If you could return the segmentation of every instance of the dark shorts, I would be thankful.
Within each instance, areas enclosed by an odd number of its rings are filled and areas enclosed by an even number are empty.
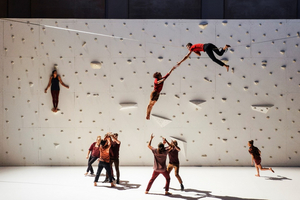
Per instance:
[[[261,158],[256,158],[258,159],[253,159],[255,160],[255,164],[258,165],[262,164],[261,163]]]
[[[159,99],[160,93],[156,91],[153,91],[150,96],[151,101],[157,101]]]

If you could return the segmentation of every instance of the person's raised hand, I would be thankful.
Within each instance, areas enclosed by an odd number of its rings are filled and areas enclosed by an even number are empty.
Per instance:
[[[151,135],[151,139],[155,138],[154,137],[153,132]]]

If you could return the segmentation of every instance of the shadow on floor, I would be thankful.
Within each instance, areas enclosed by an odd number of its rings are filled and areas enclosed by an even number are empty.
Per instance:
[[[121,179],[120,184],[116,184],[116,187],[113,187],[112,189],[122,190],[137,189],[142,185],[140,184],[133,184],[128,182],[130,181],[122,180]],[[102,186],[98,185],[97,187],[104,187],[111,188],[110,186],[110,183],[105,183],[109,185],[102,185],[104,186],[100,185]]]
[[[263,177],[267,180],[281,181],[286,180],[293,180],[289,178],[283,176],[277,175],[277,177],[272,177],[264,176],[260,176]]]
[[[175,198],[187,200],[197,200],[208,197],[223,200],[263,200],[265,199],[260,199],[246,198],[229,196],[213,195],[212,196],[211,191],[204,191],[188,188],[181,193],[183,194],[175,194],[167,196],[165,197],[174,198]],[[163,194],[153,194],[149,193],[148,195],[157,195],[166,196]],[[182,191],[179,189],[169,188],[172,190],[178,191]],[[193,194],[187,194],[189,193],[195,193]],[[171,193],[173,192],[171,191],[170,191]]]

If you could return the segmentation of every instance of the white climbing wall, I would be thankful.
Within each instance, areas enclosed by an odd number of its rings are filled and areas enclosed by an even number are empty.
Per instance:
[[[262,164],[277,166],[300,166],[300,37],[300,20],[154,20],[62,20],[32,19],[13,19],[24,23],[0,20],[0,78],[0,104],[1,108],[0,123],[0,165],[85,165],[87,150],[98,134],[102,136],[108,131],[117,132],[121,141],[120,161],[122,165],[152,165],[153,156],[146,146],[152,132],[155,136],[153,146],[157,145],[161,140],[160,136],[180,139],[179,143],[184,151],[180,155],[181,165],[232,165],[241,166],[251,164],[246,141],[253,139],[256,145],[262,152]],[[220,58],[230,65],[230,72],[214,63],[203,52],[200,59],[194,54],[170,75],[166,81],[159,100],[154,107],[150,121],[145,121],[146,109],[153,86],[153,73],[159,71],[164,75],[188,52],[184,45],[189,42],[194,43],[215,43],[219,48],[229,43],[232,47]],[[43,93],[55,65],[63,80],[70,88],[61,87],[59,102],[60,111],[55,115],[52,111],[51,92]],[[98,35],[103,34],[110,37]]]

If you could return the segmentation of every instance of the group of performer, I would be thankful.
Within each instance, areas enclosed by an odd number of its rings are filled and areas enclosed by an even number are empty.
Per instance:
[[[121,142],[118,139],[118,134],[116,133],[112,134],[111,132],[105,135],[103,139],[101,139],[101,136],[98,136],[96,142],[92,143],[88,151],[88,153],[86,157],[88,160],[88,166],[85,175],[86,176],[90,171],[90,175],[95,176],[94,185],[96,186],[103,168],[105,168],[106,172],[106,177],[104,181],[102,182],[107,182],[111,183],[111,187],[115,187],[114,180],[115,182],[114,174],[112,166],[114,164],[116,172],[117,177],[116,182],[116,184],[119,184],[120,180],[119,161],[119,151]],[[96,176],[94,172],[92,165],[97,159],[99,161]]]
[[[114,164],[117,175],[116,185],[120,183],[119,160],[119,152],[121,143],[118,139],[118,134],[107,133],[102,141],[100,136],[98,136],[96,142],[92,143],[88,151],[87,157],[88,161],[88,166],[85,175],[88,175],[89,171],[91,175],[95,177],[94,182],[94,186],[96,186],[103,168],[107,169],[106,170],[106,177],[103,183],[108,182],[111,184],[111,187],[115,187],[114,181],[115,181],[112,165]],[[179,159],[178,154],[181,150],[176,140],[173,140],[169,143],[166,138],[162,137],[162,142],[159,143],[157,148],[152,147],[152,141],[155,135],[151,134],[150,139],[147,145],[152,152],[154,156],[153,172],[146,189],[145,194],[148,194],[149,190],[150,190],[153,183],[160,173],[164,176],[166,180],[165,188],[165,195],[172,195],[169,191],[170,177],[170,172],[174,169],[176,178],[178,179],[182,192],[184,188],[183,182],[179,173]],[[256,176],[260,176],[259,170],[269,170],[274,173],[274,170],[271,168],[263,168],[261,165],[261,152],[258,148],[253,145],[254,144],[253,140],[248,142],[249,150],[248,150],[251,156],[251,163],[255,165],[257,172]],[[99,161],[98,166],[98,170],[95,176],[92,164],[97,160]],[[167,167],[166,163],[167,156],[169,156],[169,163]],[[168,144],[167,148],[164,144]]]
[[[120,180],[119,161],[119,151],[121,142],[118,139],[118,134],[107,133],[102,140],[100,135],[98,136],[96,141],[90,146],[87,157],[88,161],[88,166],[85,174],[86,176],[90,172],[91,175],[95,175],[94,184],[96,186],[103,168],[106,168],[106,179],[102,182],[107,182],[111,183],[111,187],[115,187],[114,180],[115,180],[112,167],[113,164],[115,167],[117,177],[116,184],[119,184]],[[155,135],[151,134],[151,137],[147,147],[152,151],[154,158],[154,164],[153,168],[154,170],[145,192],[147,194],[158,175],[161,174],[166,178],[165,193],[167,195],[172,195],[169,193],[170,173],[174,167],[176,179],[177,178],[180,184],[181,190],[184,190],[183,182],[179,174],[179,164],[178,153],[180,149],[177,144],[177,140],[172,140],[170,144],[166,139],[162,137],[163,142],[159,143],[157,148],[150,146]],[[189,51],[187,55],[163,77],[160,72],[155,72],[153,76],[155,78],[154,83],[154,89],[150,96],[150,101],[147,110],[146,119],[149,120],[152,108],[159,98],[160,93],[163,87],[164,82],[175,69],[190,56],[192,52],[201,57],[201,52],[206,52],[209,57],[215,62],[221,66],[226,68],[227,72],[229,71],[229,65],[224,64],[224,63],[216,58],[214,54],[215,53],[221,57],[230,46],[231,45],[225,45],[220,51],[215,45],[210,43],[204,44],[194,44],[188,43],[186,46]],[[54,70],[51,75],[45,93],[51,85],[51,91],[53,103],[53,112],[58,112],[58,100],[60,88],[58,83],[61,83],[64,87],[69,88],[69,86],[65,85],[62,81],[56,70]],[[251,162],[255,165],[257,172],[256,176],[260,176],[259,170],[269,170],[274,173],[273,168],[263,168],[261,165],[261,151],[252,144],[254,144],[253,140],[248,142],[249,150],[248,150],[251,156]],[[97,160],[99,161],[96,176],[94,173],[92,165]],[[169,164],[166,166],[167,155],[169,155]],[[169,147],[164,147],[165,143],[167,143]]]

